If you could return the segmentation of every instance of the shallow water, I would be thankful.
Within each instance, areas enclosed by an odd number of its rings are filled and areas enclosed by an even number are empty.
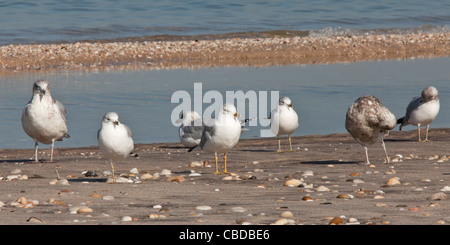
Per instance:
[[[29,43],[109,39],[164,35],[192,35],[243,32],[255,32],[281,30],[317,31],[321,34],[331,34],[345,30],[350,32],[373,31],[382,29],[382,32],[405,28],[409,31],[434,31],[443,29],[448,31],[450,24],[450,2],[439,0],[417,1],[404,0],[388,1],[358,1],[354,0],[338,1],[331,0],[309,1],[226,0],[228,1],[214,0],[203,1],[193,0],[182,1],[174,0],[152,0],[148,1],[128,0],[45,0],[39,1],[25,0],[19,1],[8,0],[0,2],[0,45],[15,43]]]
[[[440,93],[441,109],[437,119],[431,124],[431,128],[448,127],[450,120],[448,101],[450,93],[450,58],[438,58],[436,59],[422,59],[366,62],[342,64],[262,67],[234,67],[195,69],[155,70],[86,72],[70,71],[19,73],[0,77],[0,148],[33,148],[34,142],[22,131],[20,119],[23,108],[31,97],[31,90],[33,82],[39,79],[47,79],[50,83],[52,95],[66,105],[69,133],[72,138],[56,143],[57,147],[76,147],[97,145],[96,135],[103,114],[109,111],[115,111],[119,114],[121,122],[130,126],[133,130],[135,143],[178,142],[177,128],[171,123],[171,113],[179,104],[170,102],[174,91],[185,90],[193,97],[194,83],[202,83],[203,96],[207,91],[217,90],[225,96],[226,91],[279,91],[280,96],[289,96],[299,116],[300,124],[294,135],[326,134],[346,132],[344,125],[345,114],[349,105],[358,97],[365,94],[374,94],[398,117],[403,116],[407,105],[412,98],[420,95],[422,89],[430,85],[436,86]],[[247,127],[251,129],[243,134],[241,138],[251,138],[260,137],[261,122],[257,121],[258,126]],[[407,126],[403,130],[414,130],[414,126]],[[203,110],[212,105],[204,102]],[[238,108],[239,113],[244,114],[244,108]]]

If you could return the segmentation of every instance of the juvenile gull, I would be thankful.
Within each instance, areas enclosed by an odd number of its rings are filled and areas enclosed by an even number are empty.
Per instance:
[[[437,117],[440,107],[438,91],[435,87],[431,86],[424,89],[421,97],[416,97],[411,101],[407,107],[405,116],[397,120],[397,124],[401,124],[399,130],[401,131],[403,127],[409,124],[417,126],[418,132],[418,141],[421,142],[420,127],[426,125],[426,137],[425,142],[428,142],[428,136],[429,124]]]
[[[182,123],[179,128],[178,132],[181,143],[186,147],[192,148],[200,144],[202,134],[203,130],[203,124],[201,116],[195,111],[187,111],[180,115],[180,120],[176,120],[179,122],[181,121]]]
[[[390,162],[383,138],[388,135],[389,131],[395,128],[397,119],[394,114],[389,111],[386,107],[384,107],[379,99],[371,95],[367,95],[359,98],[349,106],[346,116],[345,126],[347,130],[357,142],[363,146],[365,150],[366,160],[366,164],[370,164],[368,153],[368,145],[370,145],[381,142],[383,148],[386,156],[386,163]]]
[[[218,167],[218,154],[224,153],[224,174],[230,174],[227,170],[226,166],[227,156],[228,151],[238,143],[240,137],[241,131],[241,125],[237,118],[238,116],[235,106],[231,104],[224,104],[220,110],[217,116],[214,120],[211,126],[205,125],[203,130],[201,139],[200,144],[196,147],[191,148],[189,151],[191,151],[195,148],[199,147],[207,152],[216,154],[215,155],[216,170],[215,174],[219,174]]]
[[[97,136],[98,141],[99,149],[102,153],[104,157],[110,160],[112,170],[113,182],[115,182],[115,178],[113,161],[121,160],[127,158],[134,149],[134,143],[132,137],[132,132],[130,128],[124,124],[120,123],[118,114],[115,112],[107,112],[103,117],[101,127],[98,131]]]
[[[278,136],[278,144],[279,148],[277,152],[279,153],[283,152],[280,145],[280,135],[288,135],[289,145],[289,151],[292,152],[291,138],[291,134],[297,129],[299,125],[298,120],[298,116],[293,107],[290,98],[286,97],[279,98],[279,104],[277,108],[272,111],[269,119],[271,120],[271,132],[277,136]]]
[[[54,141],[62,141],[63,138],[69,138],[66,121],[66,111],[64,105],[60,102],[52,98],[48,82],[44,80],[37,80],[34,84],[32,89],[33,93],[32,97],[24,109],[21,118],[22,126],[26,134],[35,141],[35,162],[38,162],[38,142],[45,144],[51,144],[51,155],[50,162],[53,162]]]

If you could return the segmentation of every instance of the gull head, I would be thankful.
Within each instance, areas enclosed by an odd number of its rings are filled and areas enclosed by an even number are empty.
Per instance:
[[[114,127],[120,124],[119,119],[119,117],[117,113],[115,112],[109,112],[104,115],[102,120],[102,124],[112,124]]]
[[[422,91],[422,97],[421,102],[425,102],[433,100],[435,100],[439,99],[438,91],[435,87],[431,86],[426,88]]]
[[[283,106],[285,105],[289,107],[293,108],[293,105],[291,103],[291,99],[288,97],[285,96],[279,99],[279,106]]]
[[[50,94],[49,84],[47,81],[43,80],[39,80],[35,82],[33,86],[33,95],[35,96],[39,96],[41,102],[44,96],[48,94],[49,96]]]
[[[233,115],[235,118],[240,116],[237,112],[236,107],[234,105],[230,104],[224,104],[222,108],[222,113],[225,115]]]
[[[182,123],[180,122],[186,123],[190,123],[190,122],[201,118],[199,114],[195,111],[186,111],[182,113],[180,113],[179,119],[176,120],[177,123]]]

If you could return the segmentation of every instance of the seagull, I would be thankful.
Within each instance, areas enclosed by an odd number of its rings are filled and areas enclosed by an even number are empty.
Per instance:
[[[215,155],[216,170],[215,174],[220,174],[218,168],[218,154],[224,153],[224,174],[230,174],[227,170],[226,166],[227,154],[229,150],[235,146],[238,142],[240,138],[241,132],[241,124],[237,118],[238,114],[234,105],[230,104],[224,104],[220,110],[218,114],[217,118],[215,118],[211,126],[205,125],[204,127],[199,145],[192,148],[188,151],[191,151],[199,147],[207,152],[216,154]]]
[[[365,150],[366,160],[366,164],[370,164],[368,153],[368,145],[370,145],[381,142],[383,148],[386,156],[386,163],[390,162],[384,141],[384,137],[388,135],[389,131],[395,128],[397,120],[394,114],[389,111],[386,107],[384,107],[379,99],[370,95],[366,95],[359,98],[349,106],[346,116],[345,126],[347,130],[357,142],[363,146]]]
[[[426,137],[424,142],[428,142],[428,135],[429,125],[437,116],[439,112],[440,106],[438,91],[435,87],[431,86],[424,89],[421,97],[415,97],[409,104],[406,110],[406,115],[403,117],[397,120],[397,124],[401,124],[399,130],[401,131],[403,127],[409,124],[417,126],[418,132],[418,141],[421,142],[420,127],[426,124]]]
[[[113,182],[115,182],[114,168],[113,161],[121,160],[126,158],[130,155],[134,148],[134,143],[132,137],[132,132],[130,128],[126,125],[119,122],[119,115],[115,112],[108,112],[103,116],[101,128],[98,130],[97,135],[99,149],[102,153],[104,157],[109,159],[111,166],[112,170]]]
[[[291,138],[291,134],[297,129],[299,125],[298,120],[298,116],[294,109],[289,97],[285,96],[279,99],[279,104],[277,109],[272,110],[271,114],[269,118],[271,121],[271,129],[272,133],[278,136],[278,144],[279,148],[277,154],[282,152],[280,144],[280,135],[288,135],[289,142],[290,152],[292,152]]]
[[[35,162],[39,162],[38,157],[38,142],[45,144],[51,144],[51,155],[50,162],[53,162],[54,141],[62,141],[63,138],[69,138],[66,121],[66,111],[64,105],[59,101],[52,98],[48,82],[44,80],[38,80],[33,85],[33,94],[31,99],[26,106],[23,111],[21,119],[23,129],[27,135],[35,141]]]
[[[191,148],[196,146],[200,144],[202,134],[203,130],[203,124],[201,116],[195,111],[185,111],[176,122],[182,122],[179,128],[178,132],[181,143],[186,147]]]

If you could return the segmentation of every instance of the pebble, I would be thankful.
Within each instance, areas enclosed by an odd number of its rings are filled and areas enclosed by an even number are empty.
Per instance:
[[[343,223],[343,221],[341,217],[336,217],[332,219],[329,223],[329,225],[338,225]]]
[[[121,220],[121,221],[125,222],[129,222],[133,220],[134,219],[130,216],[123,216]]]
[[[139,172],[137,168],[134,168],[129,171],[129,172],[133,174],[138,174]]]
[[[446,186],[441,189],[442,192],[446,192],[450,191],[450,186]]]
[[[399,185],[402,183],[400,182],[398,177],[393,177],[389,179],[386,183],[386,185]]]
[[[203,211],[210,210],[213,208],[210,206],[203,205],[201,206],[197,206],[196,209],[197,210]]]
[[[428,198],[428,200],[443,200],[447,198],[447,195],[441,192],[437,192],[439,193],[434,193],[433,195]]]
[[[282,218],[280,219],[279,219],[275,222],[270,225],[286,225],[295,224],[295,221],[291,219]]]
[[[103,196],[102,199],[108,201],[114,200],[114,197],[109,195],[105,196]]]
[[[233,207],[231,210],[234,212],[244,212],[247,210],[245,208],[241,207]]]
[[[339,199],[351,199],[354,197],[352,195],[348,194],[340,194],[336,197]]]
[[[316,190],[316,191],[321,192],[326,192],[330,191],[330,189],[324,186],[319,186]]]
[[[172,174],[170,170],[166,169],[163,169],[160,174],[161,175],[165,175],[167,177],[171,175]]]
[[[174,177],[169,177],[165,180],[168,182],[174,182],[178,183],[186,181],[184,177],[180,176],[172,176]]]
[[[145,180],[149,180],[153,178],[153,175],[149,174],[151,173],[146,173],[142,175],[141,175],[140,179]]]
[[[289,179],[291,180],[287,180],[284,185],[290,187],[297,187],[304,182],[300,181],[302,180],[296,179]]]
[[[280,216],[280,217],[287,218],[293,218],[293,213],[289,211],[285,211],[281,213]]]

